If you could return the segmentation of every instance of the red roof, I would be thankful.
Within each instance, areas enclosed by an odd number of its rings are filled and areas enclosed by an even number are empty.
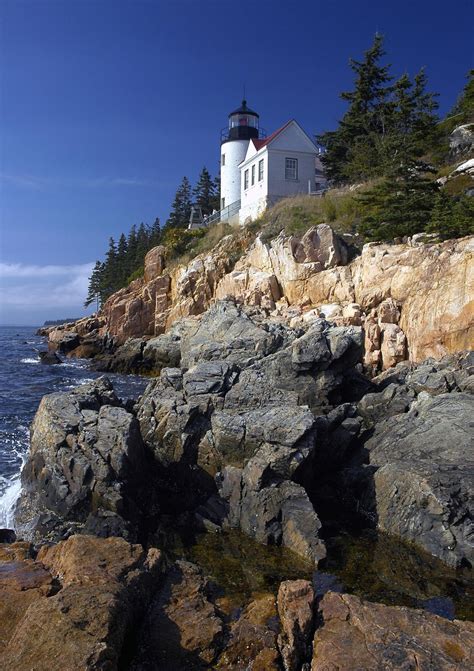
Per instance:
[[[267,145],[277,137],[293,120],[290,120],[284,124],[284,125],[274,132],[271,135],[264,139],[252,139],[252,141],[258,152],[258,150]]]

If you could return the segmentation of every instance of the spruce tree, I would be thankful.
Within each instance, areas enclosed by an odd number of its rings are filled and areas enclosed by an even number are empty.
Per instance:
[[[96,261],[95,265],[92,271],[92,273],[89,279],[88,292],[84,305],[85,308],[89,307],[92,303],[96,302],[96,310],[99,310],[102,302],[101,299],[101,282],[103,270],[103,265],[100,261]]]
[[[134,261],[134,267],[132,272],[139,268],[143,263],[144,258],[146,254],[149,249],[148,240],[149,242],[149,236],[147,228],[143,222],[139,226],[137,233],[137,243]]]
[[[474,198],[464,195],[457,198],[452,197],[441,191],[437,197],[432,212],[431,219],[427,228],[427,232],[436,233],[442,239],[465,236],[474,234]]]
[[[125,269],[126,267],[126,276],[129,277],[135,270],[135,262],[137,247],[137,229],[135,224],[131,228],[127,238],[127,251]]]
[[[388,99],[391,92],[389,66],[379,64],[385,54],[382,36],[376,35],[370,49],[366,51],[362,62],[351,59],[350,66],[355,74],[355,85],[353,91],[341,93],[341,98],[350,104],[342,119],[337,130],[325,133],[318,137],[318,141],[326,148],[326,152],[322,158],[328,178],[337,184],[356,179],[364,179],[378,173],[379,165],[379,153],[377,149],[377,140],[384,136],[391,109]]]
[[[160,244],[161,240],[161,230],[160,221],[158,216],[151,227],[150,232],[150,239],[149,241],[150,249]]]
[[[109,240],[109,246],[105,258],[103,270],[101,274],[101,284],[100,288],[101,292],[101,297],[103,302],[118,288],[117,275],[118,266],[117,263],[117,251],[114,239],[111,237]]]
[[[459,125],[469,123],[474,123],[474,69],[471,69],[467,75],[468,81],[464,88],[455,105],[449,114],[448,118],[453,117],[454,124]]]
[[[215,200],[215,183],[206,167],[203,167],[202,169],[197,183],[193,190],[194,204],[201,208],[203,215],[207,215],[211,213],[214,208]]]
[[[127,240],[124,234],[122,233],[119,239],[117,246],[117,255],[116,259],[117,275],[117,282],[123,285],[127,278],[127,251],[128,253],[127,244]]]
[[[439,185],[424,172],[406,164],[398,169],[398,174],[392,174],[358,197],[363,212],[359,228],[360,232],[369,239],[389,241],[396,237],[410,236],[428,229],[435,200]]]
[[[191,193],[191,186],[187,177],[184,177],[176,193],[172,204],[172,208],[168,219],[166,223],[166,228],[185,228],[188,226],[190,217],[192,204]]]

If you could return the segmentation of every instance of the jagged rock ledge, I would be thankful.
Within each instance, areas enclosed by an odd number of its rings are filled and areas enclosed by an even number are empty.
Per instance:
[[[435,244],[419,235],[402,244],[367,243],[358,255],[325,223],[309,229],[302,237],[280,235],[267,242],[259,237],[235,264],[231,261],[235,253],[233,237],[228,235],[210,252],[196,257],[189,264],[167,269],[164,247],[156,247],[146,255],[144,278],[136,280],[110,297],[98,317],[80,320],[74,324],[41,330],[49,339],[50,347],[70,356],[101,357],[100,369],[127,372],[158,373],[161,367],[174,364],[162,359],[161,342],[156,337],[169,332],[180,319],[202,314],[215,300],[228,299],[261,309],[269,321],[305,327],[322,316],[339,325],[363,326],[365,341],[364,363],[372,372],[387,368],[405,360],[419,362],[428,357],[436,358],[472,347],[474,315],[474,236]]]

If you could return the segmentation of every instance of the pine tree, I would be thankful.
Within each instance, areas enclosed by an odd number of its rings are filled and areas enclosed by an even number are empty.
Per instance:
[[[103,302],[116,290],[118,282],[117,281],[117,272],[118,268],[117,263],[117,251],[114,239],[111,237],[109,240],[109,246],[105,257],[104,266],[101,275],[101,282],[100,289],[102,301]]]
[[[137,247],[137,229],[135,224],[131,228],[127,238],[127,252],[125,268],[126,272],[126,277],[129,277],[135,270],[135,262]]]
[[[149,236],[147,228],[143,222],[139,226],[137,233],[137,243],[134,261],[135,270],[143,264],[144,257],[149,249]]]
[[[449,114],[447,118],[454,117],[453,121],[458,125],[469,123],[474,123],[474,69],[471,69],[467,75],[468,81],[464,88],[455,105]]]
[[[221,182],[220,175],[217,175],[214,179],[214,196],[212,197],[210,202],[211,212],[215,211],[219,211],[221,208],[221,195],[220,197],[221,189]]]
[[[151,227],[150,232],[150,238],[149,242],[150,246],[150,249],[160,244],[161,240],[161,230],[160,221],[158,216]]]
[[[384,136],[391,109],[388,99],[392,89],[389,83],[392,78],[389,74],[389,66],[381,65],[380,61],[385,54],[383,47],[383,38],[376,34],[372,47],[365,52],[363,61],[350,60],[350,66],[355,74],[355,86],[353,91],[341,93],[342,99],[349,103],[349,108],[344,115],[337,130],[325,133],[318,137],[318,141],[327,149],[322,159],[329,179],[337,183],[355,179],[363,179],[376,174],[379,167],[377,140]]]
[[[404,165],[398,170],[398,175],[392,174],[358,197],[363,209],[359,231],[369,239],[389,241],[396,237],[410,236],[416,233],[427,230],[430,220],[438,188],[436,182],[429,178],[427,174],[410,166]]]
[[[99,310],[102,302],[101,299],[101,278],[103,271],[103,265],[100,261],[96,261],[95,265],[92,271],[92,273],[89,279],[88,292],[87,297],[84,303],[85,308],[89,307],[92,303],[96,302],[96,310]]]
[[[116,259],[117,273],[117,279],[122,286],[125,282],[127,277],[127,251],[128,253],[127,244],[127,240],[124,234],[122,233],[119,239],[117,246],[117,255]]]
[[[441,191],[436,199],[427,231],[438,234],[442,239],[446,239],[470,235],[474,234],[474,198],[464,195],[458,198],[454,198]]]
[[[215,191],[215,183],[206,167],[203,167],[202,169],[197,183],[193,190],[194,204],[201,208],[203,215],[207,215],[211,213],[214,208],[216,192]]]
[[[186,228],[189,223],[192,205],[191,192],[191,186],[187,177],[184,177],[177,191],[172,204],[172,208],[168,219],[166,223],[166,228]]]

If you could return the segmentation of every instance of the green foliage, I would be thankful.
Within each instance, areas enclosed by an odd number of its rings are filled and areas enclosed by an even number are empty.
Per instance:
[[[127,236],[122,233],[117,243],[110,237],[108,250],[104,262],[97,261],[89,281],[88,294],[85,303],[85,308],[95,303],[98,310],[111,294],[143,275],[144,259],[147,251],[160,244],[167,246],[169,258],[174,258],[191,250],[206,233],[205,229],[192,231],[187,231],[192,205],[192,194],[197,205],[201,206],[204,214],[208,214],[214,209],[219,209],[220,183],[218,178],[213,180],[205,167],[201,171],[197,185],[193,190],[188,179],[184,177],[176,193],[166,225],[162,231],[158,217],[150,227],[143,223],[132,226]]]
[[[474,198],[464,195],[457,198],[451,197],[444,192],[441,192],[437,195],[431,215],[431,219],[426,229],[428,232],[438,234],[440,238],[446,239],[474,234]]]
[[[172,228],[186,228],[189,223],[192,205],[192,194],[191,185],[187,177],[184,177],[175,195],[170,214],[165,226],[165,230]]]
[[[88,294],[84,305],[87,307],[95,303],[98,310],[112,293],[129,284],[129,282],[143,275],[143,263],[146,253],[159,243],[161,237],[160,224],[157,218],[152,226],[147,226],[142,223],[138,228],[133,225],[128,235],[121,234],[117,244],[113,238],[109,238],[109,246],[103,262],[97,261],[89,280]]]
[[[436,183],[425,174],[412,167],[407,169],[403,173],[386,178],[358,197],[362,213],[359,230],[367,239],[389,241],[396,237],[410,236],[416,233],[424,231],[429,223],[438,187]]]
[[[211,214],[213,210],[218,210],[220,198],[219,193],[219,186],[215,179],[214,181],[206,167],[203,167],[198,179],[197,183],[193,190],[194,204],[200,207],[204,216]]]
[[[134,280],[142,278],[144,275],[144,266],[141,266],[135,270],[132,274],[127,277],[125,284],[126,285],[130,284]]]
[[[427,79],[423,69],[411,80],[406,73],[394,83],[389,71],[390,66],[379,63],[385,55],[382,36],[376,35],[372,47],[365,52],[363,61],[351,60],[350,65],[355,74],[354,91],[341,93],[341,97],[350,104],[336,130],[327,132],[317,138],[327,150],[322,158],[328,178],[335,184],[359,181],[385,176],[405,163],[421,157],[438,141],[438,136],[435,95],[426,91]]]
[[[206,228],[191,230],[180,228],[167,228],[164,233],[162,242],[166,246],[168,258],[173,258],[186,253],[194,241],[204,236],[206,231]]]
[[[448,119],[452,118],[454,125],[460,125],[474,122],[474,69],[471,69],[467,75],[468,81],[465,86],[454,107],[448,115]]]

